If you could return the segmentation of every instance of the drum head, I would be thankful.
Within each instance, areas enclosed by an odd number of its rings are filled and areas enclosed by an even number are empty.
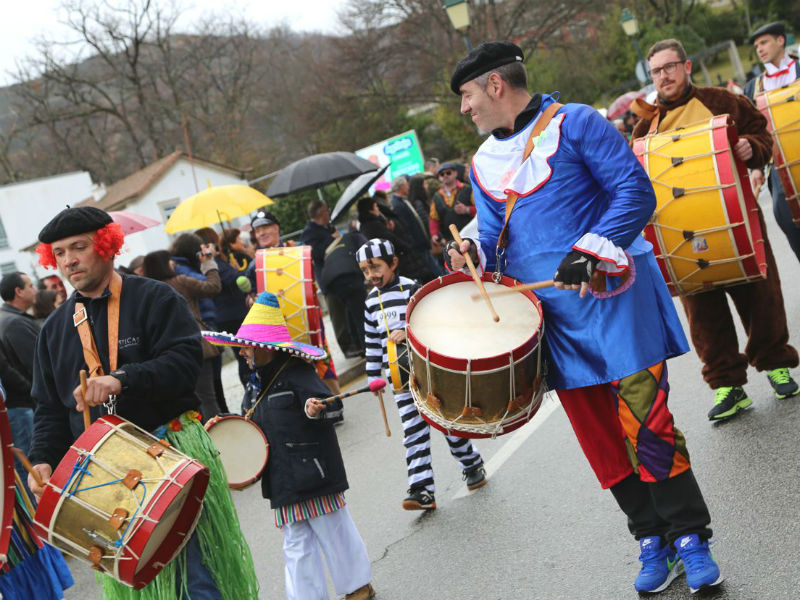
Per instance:
[[[433,352],[447,356],[456,356],[466,359],[488,358],[512,351],[525,343],[540,328],[541,320],[538,310],[528,297],[522,294],[512,294],[493,297],[491,302],[500,318],[499,323],[494,322],[483,300],[476,301],[471,298],[477,290],[475,283],[470,280],[451,284],[432,291],[420,299],[409,318],[408,327],[419,342]],[[483,282],[488,293],[508,287],[490,282]]]
[[[255,423],[242,417],[233,415],[220,418],[207,427],[209,435],[220,452],[220,459],[225,469],[229,486],[233,488],[242,487],[254,482],[260,475],[266,465],[268,458],[268,444],[262,431]]]

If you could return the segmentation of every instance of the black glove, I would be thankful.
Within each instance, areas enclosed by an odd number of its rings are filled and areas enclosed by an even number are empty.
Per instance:
[[[599,259],[589,254],[576,250],[571,250],[562,260],[553,277],[554,281],[563,283],[565,285],[579,285],[585,282],[589,282],[597,264]]]
[[[458,243],[450,240],[444,248],[443,257],[445,263],[448,269],[452,271],[455,270],[452,266],[449,251],[453,249],[460,253],[460,251]],[[473,264],[477,266],[479,263],[479,259],[477,251],[477,247],[471,238],[463,238],[463,241],[466,241],[470,243],[468,254],[472,260]]]

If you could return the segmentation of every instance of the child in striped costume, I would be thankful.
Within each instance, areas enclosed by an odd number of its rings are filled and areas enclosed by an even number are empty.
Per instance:
[[[406,309],[409,299],[421,287],[417,282],[396,274],[398,259],[395,255],[393,246],[388,240],[373,238],[359,249],[356,257],[367,281],[375,286],[368,295],[365,304],[366,371],[370,381],[381,376],[383,370],[388,372],[387,340],[400,345],[406,340]],[[394,389],[394,396],[403,426],[409,487],[408,496],[403,502],[403,508],[408,510],[436,509],[434,482],[430,451],[430,429],[417,410],[404,378],[402,390]],[[486,483],[485,469],[481,456],[468,439],[445,435],[452,456],[460,463],[469,490],[477,489]]]
[[[269,461],[262,475],[262,495],[269,499],[275,514],[275,524],[284,532],[285,583],[288,600],[327,600],[329,596],[322,559],[323,554],[337,594],[344,595],[346,600],[368,600],[374,596],[370,561],[363,541],[349,513],[344,496],[348,484],[342,457],[333,423],[341,418],[341,399],[326,403],[319,400],[329,392],[310,362],[323,359],[327,353],[320,348],[292,340],[275,295],[263,291],[257,298],[237,333],[202,332],[206,339],[215,344],[237,347],[254,372],[244,398],[243,409],[251,412],[251,418],[264,432],[270,444]]]

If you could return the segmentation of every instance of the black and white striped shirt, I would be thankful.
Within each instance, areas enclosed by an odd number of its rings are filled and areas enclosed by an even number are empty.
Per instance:
[[[367,296],[365,303],[365,315],[366,371],[369,380],[380,377],[388,367],[388,359],[386,349],[386,343],[389,331],[406,328],[406,308],[411,297],[421,286],[414,280],[401,276],[397,276],[392,283],[383,288],[373,288]]]

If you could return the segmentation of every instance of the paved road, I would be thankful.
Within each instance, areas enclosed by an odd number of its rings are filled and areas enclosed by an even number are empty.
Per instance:
[[[441,436],[434,436],[433,448],[438,510],[427,514],[405,512],[399,507],[405,491],[404,456],[397,413],[389,411],[393,436],[386,439],[375,402],[370,395],[347,399],[346,420],[338,432],[350,480],[349,507],[370,552],[379,600],[441,599],[446,600],[489,600],[515,598],[598,600],[638,598],[631,585],[638,570],[638,548],[610,494],[601,491],[580,450],[561,407],[551,400],[533,422],[510,436],[478,444],[491,468],[489,485],[475,492],[464,495],[462,477]],[[797,451],[800,399],[775,401],[764,376],[752,370],[747,390],[755,406],[735,422],[713,426],[705,419],[713,393],[702,383],[698,359],[690,353],[670,362],[671,404],[678,425],[687,436],[695,472],[711,509],[716,542],[715,554],[727,578],[720,590],[709,597],[729,600],[794,600],[800,596],[797,542],[800,537],[800,455]],[[272,514],[256,487],[234,494],[241,520],[256,561],[263,599],[283,598],[281,534],[271,523]],[[761,199],[781,273],[791,332],[797,344],[800,330],[800,268],[773,219],[766,197]],[[88,569],[74,568],[79,583],[67,594],[70,599],[97,598]],[[690,597],[682,577],[658,597],[668,600]]]

